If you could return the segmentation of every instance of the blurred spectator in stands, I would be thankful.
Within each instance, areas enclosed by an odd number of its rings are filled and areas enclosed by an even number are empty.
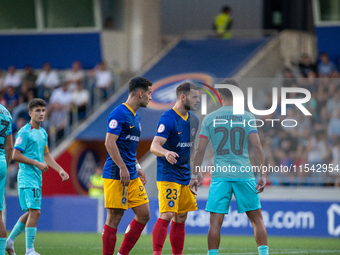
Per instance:
[[[114,21],[112,17],[107,17],[105,20],[105,21],[103,25],[104,29],[106,29],[110,30],[114,29]]]
[[[59,77],[56,71],[51,70],[51,65],[48,63],[44,63],[42,70],[43,70],[38,76],[36,83],[38,87],[37,90],[37,96],[47,101],[48,101],[54,88],[55,88],[59,85],[60,81],[59,82]]]
[[[108,94],[108,91],[112,85],[113,79],[111,70],[107,69],[107,65],[105,62],[101,62],[92,70],[92,74],[91,74],[95,79],[95,94],[97,89],[98,89],[99,98],[102,99],[106,99]]]
[[[310,138],[307,148],[307,160],[310,165],[310,166],[314,165],[315,169],[317,164],[322,164],[326,163],[326,161],[329,155],[329,151],[327,145],[327,143],[325,137],[325,133],[322,131],[316,131],[314,135]]]
[[[12,86],[8,86],[7,88],[6,86],[6,91],[4,95],[4,99],[6,103],[5,104],[6,109],[12,113],[13,109],[18,105],[19,95],[16,91],[16,89]]]
[[[318,65],[318,71],[320,76],[331,76],[335,71],[336,73],[336,68],[333,62],[329,60],[328,54],[326,52],[322,52],[320,55],[320,59],[321,61]]]
[[[53,134],[56,134],[56,140],[59,140],[64,134],[64,129],[68,123],[69,112],[71,100],[71,93],[68,89],[68,85],[65,81],[60,88],[54,90],[50,98],[49,105],[47,110],[47,114],[49,121],[49,127],[51,128]]]
[[[95,171],[95,172],[89,179],[89,181],[87,185],[88,190],[88,194],[90,198],[96,199],[103,198],[104,194],[103,185],[103,180],[102,175],[103,167],[101,163],[100,163],[96,166]]]
[[[19,95],[18,104],[13,110],[12,113],[12,118],[14,122],[15,122],[18,117],[23,117],[27,119],[29,119],[29,115],[27,114],[28,108],[28,102],[35,97],[34,96],[32,89],[29,89],[29,86],[27,82],[23,82],[21,88]]]
[[[61,87],[58,88],[53,91],[50,98],[49,106],[53,107],[54,104],[60,104],[66,107],[67,107],[70,105],[71,101],[71,93],[68,89],[68,83],[66,82],[64,82]]]
[[[340,136],[340,108],[338,108],[337,110],[336,108],[335,114],[330,120],[328,127],[328,137],[330,138],[330,142],[334,142],[336,138]]]
[[[37,75],[33,72],[33,68],[29,65],[26,65],[24,69],[24,75],[22,80],[23,84],[24,82],[28,85],[28,89],[34,90],[33,91],[35,95],[36,93],[36,87],[35,83],[37,79]]]
[[[312,126],[311,120],[311,116],[305,116],[301,111],[297,110],[296,112],[295,110],[295,116],[294,118],[298,123],[296,127],[291,129],[292,130],[297,133],[294,135],[297,137],[303,136],[302,135],[305,131],[307,129]]]
[[[19,105],[24,103],[28,104],[28,102],[34,98],[34,94],[29,82],[24,81],[22,84],[19,96],[19,102],[18,100]]]
[[[4,83],[4,87],[6,88],[11,86],[12,87],[16,90],[21,84],[21,79],[20,75],[16,73],[16,70],[14,66],[10,66],[8,69],[8,72],[6,76],[5,75]]]
[[[75,90],[78,82],[84,83],[85,74],[83,70],[82,69],[81,62],[79,61],[74,61],[72,64],[72,70],[66,74],[66,76],[65,80],[68,84],[68,88],[71,92]]]
[[[328,99],[329,99],[329,88],[327,86],[321,85],[317,93],[317,100],[318,104],[317,107],[317,111],[320,112],[323,107],[326,107]]]
[[[228,6],[224,6],[222,9],[222,12],[215,17],[214,24],[214,29],[217,36],[218,37],[224,39],[228,39],[232,37],[232,35],[231,28],[233,23],[233,19],[231,15],[231,11],[229,7]]]
[[[309,71],[307,75],[306,79],[302,79],[301,82],[301,87],[303,87],[310,91],[312,93],[317,92],[318,90],[318,83],[317,74],[313,71]]]
[[[333,96],[328,99],[326,106],[328,111],[331,115],[332,116],[334,115],[336,110],[339,109],[340,109],[340,87],[336,88],[333,94]]]
[[[312,63],[312,61],[309,55],[307,54],[303,54],[301,61],[299,64],[300,74],[301,72],[302,77],[306,78],[308,77],[308,73],[311,72],[317,73],[317,67],[315,63]]]
[[[335,179],[335,185],[336,187],[340,187],[340,137],[337,137],[332,148],[332,158],[333,170],[332,172],[329,168],[329,176],[334,177]],[[338,171],[333,169],[339,169]]]
[[[293,74],[292,70],[288,68],[285,68],[283,72],[283,76],[282,87],[290,87],[297,86],[297,82],[296,78]]]
[[[19,114],[16,119],[12,124],[13,124],[12,127],[13,133],[13,137],[16,137],[17,132],[24,126],[29,122],[30,118],[28,115],[26,117],[25,114]],[[25,112],[27,113],[27,111]]]
[[[322,107],[324,108],[321,108],[320,113],[318,114],[313,127],[314,127],[315,131],[320,131],[327,132],[328,125],[331,117],[326,107]]]
[[[88,104],[90,99],[90,95],[89,91],[83,88],[83,83],[80,81],[78,81],[77,84],[76,89],[73,91],[71,96],[72,110],[75,108],[78,114],[78,118],[79,120],[83,119],[86,115],[87,107]]]

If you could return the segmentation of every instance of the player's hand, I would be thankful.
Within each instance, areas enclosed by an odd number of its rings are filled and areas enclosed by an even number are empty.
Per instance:
[[[257,184],[255,188],[256,192],[257,191],[256,193],[258,194],[264,191],[264,189],[266,185],[266,179],[265,177],[261,177],[257,182]]]
[[[172,165],[173,165],[177,162],[176,157],[180,157],[179,156],[176,152],[170,151],[168,151],[166,155],[166,158],[168,162]]]
[[[190,191],[195,195],[197,195],[197,191],[198,187],[202,184],[203,180],[203,176],[202,173],[198,173],[196,179],[191,178],[189,185]]]
[[[191,192],[195,195],[197,195],[197,187],[198,183],[197,179],[191,179],[189,184],[189,188]]]
[[[68,180],[69,178],[69,177],[68,173],[64,170],[63,170],[59,172],[60,177],[62,178],[62,182],[64,182]]]
[[[120,171],[120,181],[123,186],[128,186],[130,181],[130,174],[127,168],[125,167],[123,168],[121,168]]]
[[[137,169],[137,172],[141,180],[143,185],[144,185],[144,187],[147,182],[147,178],[143,170],[140,168],[141,169]]]
[[[38,162],[37,161],[36,167],[43,173],[47,171],[48,171],[48,165]]]

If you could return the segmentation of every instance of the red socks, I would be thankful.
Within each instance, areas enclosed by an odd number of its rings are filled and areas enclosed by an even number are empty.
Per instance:
[[[112,228],[105,224],[102,236],[103,250],[103,255],[113,255],[115,247],[116,241],[116,235],[117,229]]]
[[[170,222],[167,221],[159,218],[154,226],[152,234],[153,242],[153,255],[161,255],[163,246],[167,235],[167,229]]]
[[[120,248],[119,253],[123,255],[128,255],[131,250],[134,246],[138,240],[145,226],[145,224],[142,224],[133,219],[129,226],[128,227],[127,231],[125,234],[122,244]]]
[[[183,253],[184,244],[185,234],[185,223],[177,223],[173,221],[172,221],[170,229],[170,242],[172,247],[172,251],[173,255],[182,255]]]

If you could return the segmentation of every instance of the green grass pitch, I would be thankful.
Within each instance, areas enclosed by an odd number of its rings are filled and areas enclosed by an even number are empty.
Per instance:
[[[36,251],[42,255],[101,255],[101,235],[97,234],[73,233],[38,232],[36,237],[35,246]],[[330,255],[340,254],[340,239],[316,238],[298,238],[268,237],[270,254],[313,254]],[[257,250],[256,245],[253,237],[222,236],[220,250],[220,254],[257,255]],[[207,238],[203,235],[186,235],[185,243],[184,254],[193,254],[191,255],[207,254]],[[151,235],[142,235],[134,248],[130,253],[132,255],[141,255],[145,254],[152,255],[152,239]],[[25,254],[25,236],[23,232],[17,239],[15,243],[15,250],[18,255]],[[168,237],[163,248],[163,255],[171,255],[171,247]],[[123,234],[118,234],[116,248],[114,254],[117,254],[118,250],[123,238]]]

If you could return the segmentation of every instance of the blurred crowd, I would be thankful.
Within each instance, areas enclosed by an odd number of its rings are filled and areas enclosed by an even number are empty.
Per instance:
[[[259,134],[265,154],[265,166],[286,166],[290,171],[286,172],[282,171],[267,173],[267,179],[268,185],[306,186],[333,186],[340,187],[340,66],[330,61],[327,53],[323,52],[320,56],[318,63],[313,63],[310,56],[304,54],[298,63],[292,65],[288,68],[279,71],[277,77],[274,87],[297,87],[304,88],[310,91],[311,95],[311,100],[304,105],[312,115],[308,116],[304,115],[295,105],[287,105],[287,116],[281,116],[280,95],[278,98],[278,104],[276,110],[273,114],[265,116],[256,116],[257,119],[295,119],[298,123],[296,127],[284,127],[277,121],[273,128],[270,122],[258,128]],[[272,105],[272,91],[266,95],[266,99],[262,106],[262,109],[270,109]],[[209,151],[205,164],[212,165],[213,152]],[[288,98],[294,98],[305,97],[305,94],[289,93]],[[255,162],[250,147],[249,151],[252,162]],[[205,184],[209,185],[209,178],[206,177]],[[289,123],[290,126],[295,123]]]
[[[29,122],[30,118],[28,114],[28,102],[32,99],[36,97],[44,99],[47,103],[46,114],[45,120],[42,125],[46,130],[49,136],[49,141],[50,147],[55,147],[62,139],[66,135],[71,131],[73,126],[84,120],[91,110],[109,97],[114,91],[115,86],[120,86],[115,82],[120,80],[115,78],[116,74],[108,68],[106,62],[100,62],[91,70],[84,70],[80,61],[74,61],[69,70],[60,70],[52,69],[50,63],[44,63],[40,71],[34,70],[31,66],[27,65],[23,71],[17,71],[15,66],[10,66],[7,71],[0,69],[0,103],[6,107],[12,115],[13,121],[13,135],[14,139],[19,129]],[[16,181],[16,176],[18,169],[18,164],[14,163],[10,165],[10,171],[8,175],[8,186],[13,189]]]

